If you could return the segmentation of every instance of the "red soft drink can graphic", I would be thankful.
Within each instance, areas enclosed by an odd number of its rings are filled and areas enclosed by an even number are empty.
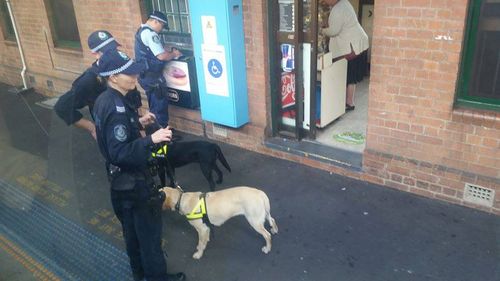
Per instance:
[[[295,106],[295,74],[293,73],[284,72],[281,76],[281,94],[282,116],[287,117],[293,118],[295,115],[294,104]]]

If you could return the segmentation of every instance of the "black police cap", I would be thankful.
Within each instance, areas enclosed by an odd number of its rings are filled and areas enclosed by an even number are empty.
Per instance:
[[[108,31],[104,30],[97,30],[90,34],[88,38],[88,45],[91,51],[91,52],[95,53],[100,52],[105,52],[107,51],[116,49],[120,45],[115,39]]]
[[[168,29],[168,20],[166,16],[163,12],[159,11],[153,11],[149,16],[150,19],[154,19],[159,21],[163,23],[164,23],[166,29]]]
[[[141,74],[144,70],[144,65],[137,63],[133,60],[126,54],[118,50],[110,50],[103,54],[100,58],[98,62],[98,67],[99,75],[103,77],[108,77],[112,75],[122,74],[133,75]]]

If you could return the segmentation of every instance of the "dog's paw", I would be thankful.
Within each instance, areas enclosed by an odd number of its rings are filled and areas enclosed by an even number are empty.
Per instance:
[[[202,257],[203,253],[202,251],[198,251],[194,253],[193,256],[194,259],[200,259]]]
[[[263,253],[268,254],[269,253],[271,249],[266,246],[265,246],[263,247],[262,248],[262,252],[265,252]]]

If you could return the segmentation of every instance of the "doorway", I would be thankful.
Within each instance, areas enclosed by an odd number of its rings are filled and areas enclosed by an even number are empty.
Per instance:
[[[345,59],[332,63],[332,58],[328,51],[328,38],[324,38],[319,31],[323,20],[328,20],[329,11],[320,5],[319,0],[280,0],[270,5],[270,38],[271,88],[273,96],[273,132],[275,136],[294,139],[299,142],[307,142],[362,154],[365,147],[365,141],[367,121],[369,75],[357,84],[355,95],[355,109],[346,111],[345,101],[347,63]],[[368,36],[371,45],[374,0],[341,0],[351,2],[361,24]],[[369,64],[370,56],[369,51],[367,55],[368,64],[366,73],[369,74]]]

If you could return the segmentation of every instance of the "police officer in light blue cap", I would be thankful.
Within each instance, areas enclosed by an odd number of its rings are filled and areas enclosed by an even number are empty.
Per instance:
[[[54,107],[56,114],[68,125],[72,125],[87,130],[95,139],[95,126],[93,122],[85,118],[79,110],[87,106],[91,114],[92,114],[95,101],[100,94],[106,90],[106,82],[98,77],[97,61],[105,51],[116,50],[119,44],[111,34],[105,30],[97,30],[89,35],[88,40],[88,46],[92,54],[96,60],[88,69],[73,82],[70,90],[60,97]],[[128,94],[129,98],[133,99],[136,107],[142,106],[139,92],[135,90],[135,93]]]
[[[106,161],[106,166],[111,185],[111,198],[113,209],[122,226],[123,234],[134,280],[161,281],[185,280],[184,273],[167,274],[167,268],[161,244],[162,230],[162,219],[161,206],[165,197],[164,193],[158,190],[151,175],[150,164],[151,147],[155,144],[171,141],[172,133],[168,127],[160,129],[145,138],[141,136],[140,129],[144,126],[155,122],[155,115],[150,112],[140,118],[134,105],[126,98],[129,92],[134,89],[139,75],[143,70],[143,65],[135,62],[124,53],[116,50],[111,50],[103,54],[98,63],[99,76],[106,77],[108,88],[97,98],[94,109],[94,118],[96,125],[97,140],[100,151]]]
[[[146,23],[141,25],[135,36],[135,57],[137,62],[145,65],[145,70],[139,79],[140,84],[146,92],[150,109],[156,116],[158,124],[162,127],[166,127],[169,121],[168,108],[168,97],[164,78],[162,74],[165,62],[182,55],[180,51],[175,48],[169,50],[165,50],[158,34],[164,29],[168,29],[168,24],[167,17],[161,11],[155,11],[150,14]]]

